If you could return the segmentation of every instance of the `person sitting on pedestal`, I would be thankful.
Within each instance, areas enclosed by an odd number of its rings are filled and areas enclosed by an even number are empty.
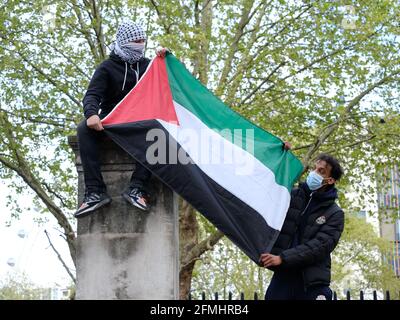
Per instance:
[[[83,106],[85,119],[78,124],[77,131],[82,166],[84,171],[85,193],[83,201],[74,215],[77,218],[85,216],[111,202],[111,198],[108,194],[100,169],[99,154],[99,146],[105,137],[101,121],[130,91],[136,84],[145,72],[149,64],[150,60],[144,57],[146,34],[140,25],[130,22],[124,22],[119,25],[116,36],[116,41],[113,43],[109,57],[98,66],[94,72],[83,100]],[[145,211],[149,210],[149,197],[145,183],[151,178],[151,172],[139,163],[136,163],[136,168],[131,177],[129,187],[121,194],[130,204]],[[157,56],[165,57],[167,49],[161,48],[156,51]]]

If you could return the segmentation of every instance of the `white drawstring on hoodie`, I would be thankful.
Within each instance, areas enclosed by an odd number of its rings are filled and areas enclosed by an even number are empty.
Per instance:
[[[136,68],[137,66],[136,70],[132,68],[132,65],[130,65],[132,70],[135,72],[136,78],[136,83],[138,82],[139,78],[139,62],[136,62]],[[125,86],[127,75],[127,62],[125,62],[125,71],[124,80],[122,88],[122,92],[123,91]]]

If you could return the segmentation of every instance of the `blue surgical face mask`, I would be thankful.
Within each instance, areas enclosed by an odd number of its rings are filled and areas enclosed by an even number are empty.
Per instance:
[[[314,171],[311,171],[307,177],[306,182],[310,190],[314,191],[322,187],[322,183],[324,178],[320,175]]]

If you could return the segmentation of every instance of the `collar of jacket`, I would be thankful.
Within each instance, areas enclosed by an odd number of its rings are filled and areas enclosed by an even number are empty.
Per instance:
[[[318,201],[323,202],[331,200],[334,200],[338,198],[337,190],[333,184],[323,191],[317,191],[313,192],[313,199],[318,199]],[[307,184],[307,183],[304,182],[299,184],[299,188],[301,188],[305,193],[308,199],[310,196],[312,192],[309,188]]]
[[[301,183],[299,186],[304,192],[306,196],[306,202],[309,203],[311,194],[312,193],[312,199],[307,209],[307,216],[319,210],[320,208],[327,207],[333,204],[337,198],[337,190],[333,185],[323,191],[319,191],[313,192],[313,194],[306,183]]]

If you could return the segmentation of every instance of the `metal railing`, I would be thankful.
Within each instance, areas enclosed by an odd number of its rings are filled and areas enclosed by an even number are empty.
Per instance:
[[[400,299],[400,291],[395,299],[391,299],[391,294],[389,290],[382,292],[381,291],[383,299],[378,299],[378,291],[374,290],[372,292],[372,299],[365,299],[366,294],[364,290],[360,290],[356,295],[352,295],[350,291],[346,291],[345,299],[338,299],[337,291],[333,291],[333,300],[396,300]],[[195,299],[192,292],[188,296],[188,300],[259,300],[263,300],[264,295],[261,296],[261,299],[258,293],[256,292],[252,295],[251,299],[245,299],[245,295],[242,291],[238,294],[233,295],[233,292],[228,292],[228,296],[227,299],[221,298],[220,293],[216,292],[208,297],[204,291],[200,295],[200,299]]]

